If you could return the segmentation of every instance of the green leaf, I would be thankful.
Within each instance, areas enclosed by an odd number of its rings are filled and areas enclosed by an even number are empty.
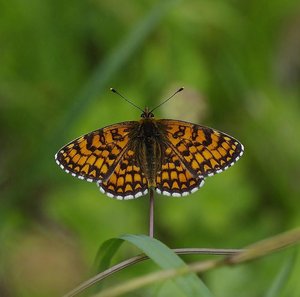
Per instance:
[[[96,256],[95,263],[95,269],[97,272],[102,271],[106,269],[110,266],[111,260],[124,241],[122,239],[116,238],[111,238],[113,239],[106,240],[100,247]]]
[[[265,296],[266,297],[276,297],[280,296],[280,294],[283,288],[286,284],[290,275],[291,272],[294,266],[296,256],[296,252],[295,250],[286,261],[277,275],[271,286]]]
[[[187,266],[183,260],[179,257],[169,248],[164,244],[156,239],[149,237],[145,235],[129,235],[131,234],[120,237],[123,239],[133,244],[140,249],[160,267],[163,269],[170,269],[183,268]],[[175,284],[185,293],[185,296],[196,297],[196,296],[207,297],[212,297],[212,295],[208,289],[200,279],[193,273],[189,273],[189,274],[178,276],[174,279]]]
[[[113,238],[107,240],[101,244],[100,248],[99,248],[96,256],[94,262],[93,274],[97,274],[102,271],[104,271],[108,268],[110,267],[112,259],[124,241],[121,239],[117,238]],[[98,281],[97,281],[92,288],[92,284],[85,289],[87,289],[90,287],[90,292],[94,294],[95,294],[101,290],[102,286],[102,282]]]

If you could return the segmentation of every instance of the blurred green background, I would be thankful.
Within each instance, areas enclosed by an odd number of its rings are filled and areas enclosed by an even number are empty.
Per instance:
[[[224,173],[207,179],[204,187],[194,194],[182,199],[156,196],[156,237],[171,247],[196,247],[239,248],[253,242],[300,225],[300,102],[300,4],[298,0],[250,1],[219,0],[201,1],[116,1],[0,0],[0,7],[0,250],[0,296],[60,296],[87,278],[99,246],[104,240],[126,233],[148,233],[148,197],[130,201],[118,201],[102,195],[95,185],[77,179],[63,172],[54,162],[54,155],[59,148],[71,140],[94,129],[126,120],[139,120],[140,112],[120,98],[109,92],[109,87],[114,87],[141,107],[148,106],[153,107],[181,86],[185,86],[185,90],[155,112],[157,117],[182,119],[214,127],[239,139],[245,145],[245,154],[235,166]],[[216,296],[263,296],[292,251],[286,251],[240,267],[219,269],[204,275],[204,280]],[[300,296],[300,260],[298,256],[288,282],[278,296]],[[143,264],[123,272],[106,283],[112,284],[146,272],[152,268]],[[153,296],[153,290],[147,288],[128,296]],[[121,250],[118,261],[136,253],[126,248]],[[168,287],[157,287],[157,296],[168,296]],[[199,256],[187,260],[201,260]]]

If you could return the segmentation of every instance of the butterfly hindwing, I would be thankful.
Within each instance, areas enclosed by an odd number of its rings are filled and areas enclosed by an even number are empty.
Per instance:
[[[148,184],[145,176],[140,167],[137,163],[136,159],[136,155],[134,151],[129,149],[123,154],[122,158],[110,176],[107,181],[100,181],[97,183],[101,191],[111,197],[119,199],[133,199],[147,194],[148,190]]]
[[[179,156],[174,152],[174,150],[169,147],[165,150],[165,156],[162,165],[161,171],[158,173],[156,181],[156,191],[160,194],[177,197],[184,196],[194,192],[200,188],[204,183],[204,178],[192,175],[191,173],[180,160]]]

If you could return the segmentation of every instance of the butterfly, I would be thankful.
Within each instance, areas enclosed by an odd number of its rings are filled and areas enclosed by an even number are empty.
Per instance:
[[[184,196],[193,193],[203,186],[206,177],[222,172],[233,165],[242,156],[244,149],[243,145],[233,137],[212,128],[179,120],[165,119],[155,119],[153,112],[158,106],[150,111],[147,107],[144,111],[121,95],[116,90],[110,89],[142,111],[140,121],[127,121],[107,126],[84,135],[72,141],[60,149],[55,156],[57,164],[65,171],[78,178],[97,183],[101,191],[110,197],[120,199],[131,199],[140,197],[147,194],[150,188],[160,194],[177,197]],[[168,100],[184,88],[181,88],[164,102]]]

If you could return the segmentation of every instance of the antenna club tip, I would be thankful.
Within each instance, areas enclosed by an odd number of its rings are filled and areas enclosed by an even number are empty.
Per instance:
[[[115,93],[116,93],[116,90],[115,89],[111,87],[110,90],[111,91]]]
[[[178,92],[180,92],[184,90],[184,87],[180,87],[182,88],[179,88]]]

